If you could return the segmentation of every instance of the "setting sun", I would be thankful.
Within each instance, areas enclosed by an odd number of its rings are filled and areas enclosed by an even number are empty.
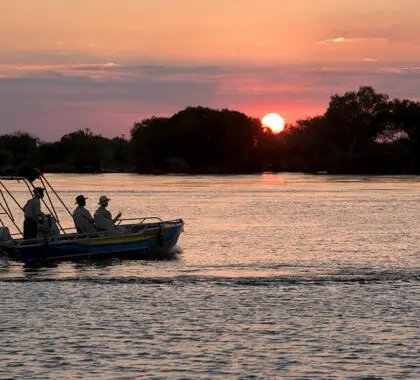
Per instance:
[[[279,114],[275,113],[272,113],[268,114],[262,118],[262,125],[270,129],[275,133],[278,133],[284,130],[285,122],[284,120]]]

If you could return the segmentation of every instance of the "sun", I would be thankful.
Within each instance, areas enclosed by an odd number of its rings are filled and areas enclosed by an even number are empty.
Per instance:
[[[284,130],[285,122],[284,120],[279,114],[275,113],[269,113],[262,118],[262,125],[270,129],[275,133],[278,133]]]

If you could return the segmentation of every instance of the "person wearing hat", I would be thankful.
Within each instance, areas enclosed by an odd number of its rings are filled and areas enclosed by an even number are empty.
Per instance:
[[[33,191],[33,198],[27,201],[27,202],[23,208],[24,216],[23,235],[24,239],[36,239],[38,234],[38,224],[42,223],[43,217],[41,210],[41,200],[44,196],[44,188],[40,187],[36,187]]]
[[[113,219],[110,212],[106,208],[108,205],[110,200],[111,199],[104,195],[100,197],[98,204],[100,207],[96,211],[94,215],[94,219],[97,230],[107,231],[115,229],[115,223],[121,218],[121,212]]]
[[[77,232],[80,233],[91,233],[95,232],[94,220],[91,214],[85,207],[87,198],[83,195],[79,195],[75,198],[77,206],[73,213],[73,218]]]

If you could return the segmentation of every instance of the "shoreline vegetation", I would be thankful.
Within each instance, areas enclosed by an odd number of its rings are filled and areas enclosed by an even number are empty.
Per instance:
[[[405,99],[390,99],[386,94],[377,93],[372,87],[360,87],[358,91],[332,96],[325,114],[297,121],[292,125],[287,125],[283,132],[276,134],[262,126],[261,121],[239,112],[226,109],[218,110],[202,107],[188,107],[170,117],[154,117],[134,123],[129,138],[122,137],[106,138],[89,130],[80,130],[64,135],[59,141],[45,142],[30,134],[21,132],[0,136],[0,169],[25,165],[35,166],[47,173],[95,173],[118,172],[148,174],[254,174],[266,172],[300,172],[304,173],[389,175],[394,174],[420,174],[420,103]]]

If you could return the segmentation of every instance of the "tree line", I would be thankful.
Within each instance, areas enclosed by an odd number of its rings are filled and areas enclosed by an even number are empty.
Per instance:
[[[0,136],[0,164],[2,168],[27,164],[37,167],[46,172],[84,172],[123,171],[147,174],[179,173],[200,174],[237,174],[270,171],[279,172],[283,171],[312,173],[323,172],[334,174],[420,174],[420,103],[405,99],[391,99],[385,94],[377,93],[372,87],[362,87],[355,91],[332,96],[324,114],[298,121],[292,125],[287,125],[283,132],[276,134],[264,127],[259,119],[252,118],[240,112],[226,109],[219,110],[203,107],[188,107],[170,117],[153,117],[134,123],[129,138],[122,137],[106,138],[87,129],[66,134],[59,141],[45,142],[27,133],[18,132]]]

